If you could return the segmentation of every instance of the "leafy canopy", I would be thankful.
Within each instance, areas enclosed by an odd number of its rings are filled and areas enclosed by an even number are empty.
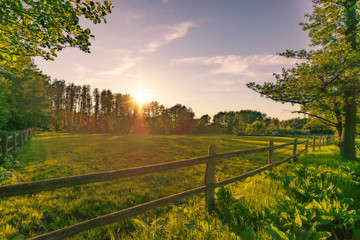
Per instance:
[[[112,5],[110,1],[103,1],[102,3],[86,0],[2,0],[0,4],[0,63],[7,64],[14,62],[21,56],[40,56],[47,60],[51,60],[58,55],[55,53],[67,47],[78,47],[85,52],[90,52],[89,46],[91,45],[89,39],[94,38],[89,28],[82,28],[79,23],[82,16],[90,20],[95,24],[106,22],[105,16],[111,12]]]

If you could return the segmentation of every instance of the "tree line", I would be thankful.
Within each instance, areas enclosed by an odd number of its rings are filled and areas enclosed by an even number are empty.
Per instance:
[[[27,128],[36,126],[47,130],[62,131],[107,132],[124,134],[133,133],[166,134],[221,133],[244,135],[268,135],[273,133],[284,134],[300,133],[302,131],[324,133],[333,131],[327,126],[316,121],[304,118],[298,118],[280,121],[276,118],[271,118],[260,112],[251,110],[229,111],[222,111],[216,114],[212,118],[207,114],[197,118],[191,108],[180,104],[175,105],[171,107],[167,107],[155,101],[144,104],[138,104],[130,94],[114,93],[108,89],[101,90],[97,88],[91,89],[90,85],[76,85],[72,83],[68,83],[64,80],[52,79],[40,71],[28,58],[24,58],[21,67],[13,68],[1,68],[0,73],[0,98],[2,102],[0,110],[0,128],[10,130]]]

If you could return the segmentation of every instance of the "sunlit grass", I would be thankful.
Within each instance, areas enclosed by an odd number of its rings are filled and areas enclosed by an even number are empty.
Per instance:
[[[16,154],[17,158],[21,163],[15,172],[15,177],[2,184],[8,184],[103,171],[135,167],[196,157],[207,155],[207,149],[210,144],[217,144],[219,152],[224,152],[268,146],[268,141],[273,140],[276,145],[292,141],[294,138],[264,137],[239,137],[231,135],[168,136],[160,135],[150,136],[136,135],[87,134],[49,133],[41,133],[32,139],[24,149],[19,150]],[[44,192],[38,194],[0,199],[0,239],[12,239],[17,236],[29,237],[57,229],[132,206],[203,185],[205,164],[188,168],[179,169],[137,177],[102,183],[84,185]],[[187,205],[180,209],[170,206],[156,209],[139,217],[142,221],[153,220],[160,216],[173,224],[168,226],[173,231],[177,231],[175,226],[182,226],[177,230],[182,232],[184,238],[196,239],[200,236],[236,236],[228,231],[222,232],[221,227],[218,220],[204,211],[204,201],[202,195],[181,201]],[[245,158],[234,158],[218,162],[216,176],[217,180],[222,180],[240,174],[267,164],[267,152],[263,153],[250,155]],[[85,232],[74,237],[74,239],[93,239],[130,238],[132,232],[141,239],[140,231],[131,219],[119,223]],[[277,195],[265,199],[270,205],[275,202],[275,198],[281,197],[285,194],[266,179],[265,184],[259,183],[262,187],[254,187],[259,184],[245,182],[239,190],[235,190],[247,195],[246,199],[256,205],[251,206],[257,211],[265,203],[253,201],[264,195],[259,194],[271,192]],[[192,214],[184,213],[185,209],[194,207],[201,210],[195,211],[201,218],[208,216],[209,220],[206,224],[210,224],[214,229],[210,231],[188,232],[186,221],[194,220]],[[292,147],[288,147],[284,150],[275,151],[275,161],[281,160],[291,155]],[[173,216],[180,215],[185,216],[183,220],[175,220]],[[244,188],[253,184],[255,191],[251,191],[252,187]],[[259,230],[259,234],[264,230]]]

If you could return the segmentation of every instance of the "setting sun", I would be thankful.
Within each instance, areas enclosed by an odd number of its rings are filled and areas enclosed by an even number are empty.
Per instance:
[[[134,94],[134,98],[137,103],[142,104],[149,102],[150,100],[149,96],[144,92],[143,91],[139,91]]]

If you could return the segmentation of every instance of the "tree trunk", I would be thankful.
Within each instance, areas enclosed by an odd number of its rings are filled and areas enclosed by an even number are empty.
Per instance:
[[[340,146],[341,156],[347,159],[356,159],[355,141],[356,127],[356,110],[357,112],[356,101],[351,97],[346,97],[344,103],[344,119],[342,137],[342,141],[340,142]]]
[[[343,129],[342,122],[339,123],[338,122],[336,128],[338,141],[339,143],[342,142],[342,135]]]

